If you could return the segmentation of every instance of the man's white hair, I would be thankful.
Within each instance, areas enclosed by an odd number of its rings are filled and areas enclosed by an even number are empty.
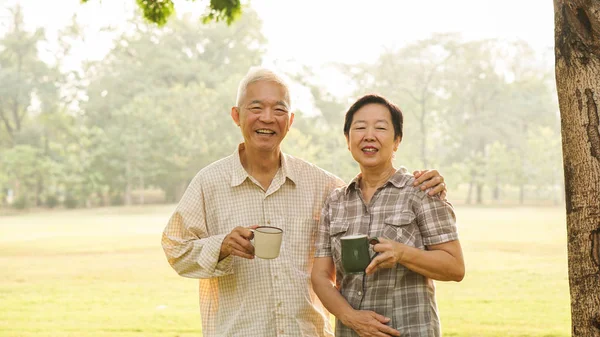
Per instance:
[[[289,90],[289,87],[284,79],[279,75],[275,72],[269,69],[262,67],[251,67],[248,72],[245,76],[240,82],[238,89],[236,101],[236,106],[239,107],[241,103],[242,98],[245,96],[247,89],[250,84],[262,81],[274,82],[282,86],[285,90],[285,98],[284,98],[287,103],[289,108],[291,109],[291,102]]]

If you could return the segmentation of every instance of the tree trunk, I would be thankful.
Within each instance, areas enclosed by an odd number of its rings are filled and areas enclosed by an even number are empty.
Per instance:
[[[466,204],[471,204],[472,193],[475,182],[472,180],[469,184],[468,194],[467,195]]]
[[[496,174],[495,179],[495,185],[493,191],[493,200],[496,202],[498,202],[500,198],[500,191],[499,176],[500,175]]]
[[[139,177],[140,183],[140,188],[139,203],[140,205],[144,205],[145,203],[145,198],[144,200],[145,194],[145,184],[144,177],[141,173]]]
[[[519,204],[522,205],[524,204],[525,189],[525,185],[522,183],[520,184],[519,185]]]
[[[183,181],[185,182],[181,182],[177,185],[175,195],[175,200],[178,202],[183,196],[185,192],[188,185],[189,185],[189,181]]]
[[[598,107],[600,103],[600,1],[582,0],[554,0],[555,30],[556,79],[561,117],[567,221],[568,254],[572,325],[572,335],[576,337],[600,337],[600,174],[600,119]]]
[[[125,173],[126,177],[126,181],[124,203],[127,207],[128,206],[132,205],[132,186],[131,169],[131,165],[129,157],[127,157],[126,162],[126,168],[125,166],[126,171]]]
[[[430,165],[429,164],[427,158],[427,139],[430,135],[427,134],[426,113],[425,106],[425,102],[421,101],[422,112],[420,117],[421,139],[421,156],[423,163],[423,167],[426,168]]]
[[[483,195],[482,197],[483,189],[483,184],[481,183],[477,183],[476,188],[476,203],[478,204],[482,204],[483,202]]]

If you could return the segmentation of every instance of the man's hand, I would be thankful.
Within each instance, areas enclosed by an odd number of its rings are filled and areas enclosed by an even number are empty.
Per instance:
[[[415,177],[414,186],[419,186],[420,184],[420,189],[424,191],[430,188],[432,189],[427,193],[432,196],[439,194],[439,198],[442,200],[446,200],[447,195],[447,191],[445,181],[444,183],[444,178],[437,170],[433,169],[434,170],[428,170],[414,171],[413,174]]]
[[[230,255],[237,256],[248,259],[254,259],[254,248],[250,241],[253,237],[253,232],[249,229],[254,229],[259,226],[243,227],[238,226],[231,231],[224,239],[221,246],[219,258],[219,261]]]
[[[352,314],[341,322],[353,329],[359,336],[364,337],[376,336],[379,337],[400,336],[399,331],[386,325],[390,320],[390,319],[372,311],[360,310],[354,310]]]

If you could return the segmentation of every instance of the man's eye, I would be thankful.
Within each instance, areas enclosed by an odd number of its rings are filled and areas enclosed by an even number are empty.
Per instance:
[[[364,127],[356,127],[355,130],[363,130],[366,128]]]
[[[386,130],[386,128],[382,127],[378,127],[377,130]]]

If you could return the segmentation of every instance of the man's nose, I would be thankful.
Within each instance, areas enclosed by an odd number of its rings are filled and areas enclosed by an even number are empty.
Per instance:
[[[274,110],[268,107],[264,109],[260,115],[259,119],[264,122],[270,122],[274,120]]]

